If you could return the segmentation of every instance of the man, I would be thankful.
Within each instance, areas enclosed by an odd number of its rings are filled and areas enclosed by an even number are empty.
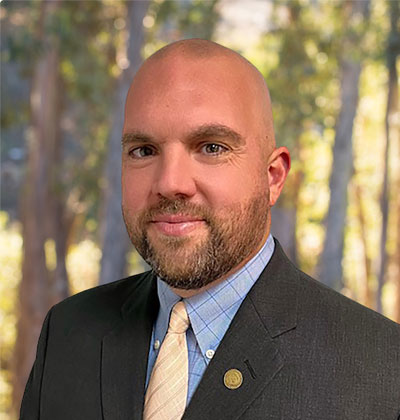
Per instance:
[[[123,136],[122,168],[123,213],[128,232],[134,245],[153,270],[146,273],[83,292],[53,307],[46,318],[39,342],[37,356],[25,393],[21,413],[22,419],[86,419],[238,419],[387,420],[400,418],[400,329],[398,325],[325,287],[298,270],[288,261],[279,244],[270,237],[270,209],[279,197],[290,165],[289,150],[275,145],[269,94],[261,74],[241,56],[217,44],[202,40],[185,40],[167,46],[148,59],[135,76],[127,98]]]

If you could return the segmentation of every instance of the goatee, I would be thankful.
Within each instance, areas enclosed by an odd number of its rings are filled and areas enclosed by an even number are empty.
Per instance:
[[[183,199],[170,200],[163,198],[154,206],[138,214],[133,214],[127,208],[123,207],[123,214],[128,233],[133,244],[141,256],[152,268],[160,278],[173,288],[189,290],[201,288],[224,276],[246,259],[259,247],[267,229],[269,209],[269,198],[267,192],[252,198],[247,202],[226,207],[217,213],[212,212],[208,207],[191,203]],[[149,237],[148,229],[154,217],[166,214],[181,214],[202,219],[207,233],[197,238],[193,236],[177,237],[164,235],[160,235],[155,239]]]

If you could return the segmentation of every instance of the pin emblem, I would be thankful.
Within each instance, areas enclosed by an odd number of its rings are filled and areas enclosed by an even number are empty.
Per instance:
[[[229,369],[224,375],[224,384],[228,389],[232,389],[233,390],[238,388],[242,385],[243,381],[243,377],[241,372],[239,370],[235,369]]]

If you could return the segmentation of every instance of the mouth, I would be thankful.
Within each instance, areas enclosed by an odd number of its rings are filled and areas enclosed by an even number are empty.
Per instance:
[[[175,236],[177,237],[186,235],[205,225],[205,220],[200,217],[196,216],[173,214],[167,214],[163,215],[154,216],[150,222],[150,226],[152,226],[160,233],[169,236]]]

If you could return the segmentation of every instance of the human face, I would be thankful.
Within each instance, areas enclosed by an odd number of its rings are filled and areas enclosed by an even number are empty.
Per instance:
[[[257,253],[269,233],[269,186],[268,167],[261,139],[264,135],[249,81],[244,76],[233,73],[230,64],[222,60],[207,61],[206,66],[196,61],[174,59],[151,65],[136,77],[127,99],[123,141],[122,172],[122,199],[124,219],[131,239],[139,252],[161,278],[173,287],[179,289],[199,289],[234,272]]]

